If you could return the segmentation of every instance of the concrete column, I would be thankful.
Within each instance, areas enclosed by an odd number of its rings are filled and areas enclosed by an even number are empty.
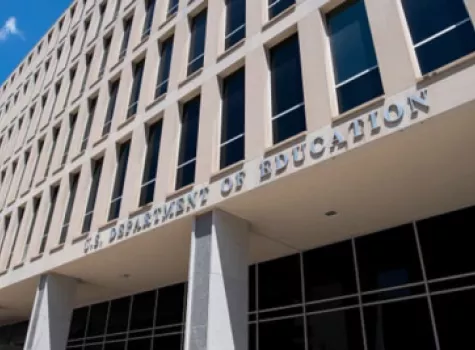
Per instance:
[[[194,222],[192,236],[190,256],[187,317],[185,335],[185,350],[199,350],[203,349],[212,350],[246,350],[248,343],[248,322],[247,318],[248,302],[248,265],[249,243],[249,226],[247,222],[222,211],[216,210],[197,217]]]
[[[301,55],[302,79],[304,90],[305,105],[307,129],[310,132],[327,125],[331,123],[332,110],[331,107],[331,90],[334,85],[330,83],[327,67],[331,67],[331,62],[326,50],[323,50],[326,44],[326,36],[325,29],[321,13],[318,11],[314,11],[298,22],[298,31]]]
[[[376,54],[378,59],[378,63],[385,93],[388,96],[398,93],[414,85],[416,80],[415,71],[411,57],[410,41],[404,31],[404,18],[399,15],[398,2],[393,0],[365,0],[365,3]]]
[[[245,98],[246,102],[245,107],[245,133],[246,137],[245,146],[245,159],[252,159],[261,156],[264,152],[265,148],[271,144],[270,109],[269,91],[270,83],[269,67],[268,67],[265,48],[261,46],[246,55],[245,76]]]
[[[472,0],[464,0],[466,6],[469,14],[471,18],[472,23],[475,25],[475,2]]]
[[[59,275],[50,274],[41,276],[38,288],[36,294],[24,349],[27,350],[64,350],[66,347],[69,330],[74,303],[77,282],[73,279]]]

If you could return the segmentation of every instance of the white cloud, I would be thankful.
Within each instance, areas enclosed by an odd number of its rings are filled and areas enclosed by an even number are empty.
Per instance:
[[[0,41],[4,41],[8,39],[11,35],[15,35],[20,37],[20,38],[24,39],[23,33],[21,32],[17,26],[16,19],[15,17],[9,17],[4,24],[0,29]]]

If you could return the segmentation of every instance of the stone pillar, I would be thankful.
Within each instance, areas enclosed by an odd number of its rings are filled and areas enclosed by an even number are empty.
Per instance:
[[[67,277],[51,274],[41,276],[36,294],[24,349],[27,350],[64,350],[66,347],[69,330],[74,303],[76,287],[76,280]]]
[[[222,211],[217,210],[200,215],[194,219],[190,255],[187,315],[185,337],[185,350],[247,350],[248,342],[248,265],[249,243],[249,226],[247,222]]]

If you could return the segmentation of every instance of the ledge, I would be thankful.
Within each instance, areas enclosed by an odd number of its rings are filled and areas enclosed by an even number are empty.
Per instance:
[[[63,67],[57,74],[56,72],[56,77],[58,77],[63,74],[66,69],[66,67]]]
[[[165,200],[166,201],[168,201],[178,197],[191,190],[191,189],[197,184],[193,183],[179,189],[172,192],[166,195]]]
[[[82,97],[83,92],[80,92],[78,96],[74,98],[74,100],[70,103],[73,105],[77,102],[78,102],[81,97]]]
[[[76,59],[77,61],[81,55],[81,52],[80,52],[74,56],[71,60],[69,65],[72,66],[76,63]]]
[[[273,155],[273,154],[278,152],[283,148],[287,148],[295,143],[297,143],[302,142],[305,138],[307,134],[307,131],[303,131],[287,139],[280,142],[269,147],[264,150],[264,156],[267,157]]]
[[[102,80],[101,77],[99,77],[88,87],[91,89],[92,89]]]
[[[20,198],[22,198],[26,196],[30,191],[30,189],[27,189],[27,190],[23,192],[20,196]]]
[[[222,178],[227,176],[237,171],[238,170],[242,170],[244,166],[245,162],[245,160],[244,159],[237,162],[217,171],[211,174],[210,179],[210,183],[212,183],[222,179]]]
[[[273,26],[273,25],[289,15],[294,12],[296,8],[296,4],[294,4],[292,5],[283,11],[279,14],[274,17],[263,24],[262,29],[264,31]]]
[[[39,253],[38,255],[34,256],[30,259],[30,262],[34,262],[42,258],[43,254],[44,253]]]
[[[112,19],[104,28],[103,32],[105,32],[110,29],[115,22],[115,21],[117,17],[115,14]]]
[[[246,41],[246,38],[243,38],[227,49],[217,57],[217,62],[219,62],[229,56],[240,48],[243,47]]]
[[[146,35],[148,36],[143,37],[139,43],[132,49],[133,54],[134,53],[140,49],[147,41],[150,36],[151,35]]]
[[[38,187],[45,183],[46,179],[46,177],[44,177],[44,178],[36,183],[35,187]]]
[[[6,207],[8,208],[9,207],[13,204],[14,204],[16,199],[15,199],[11,200],[11,201],[7,203]]]
[[[8,271],[9,270],[5,269],[1,271],[0,272],[0,276],[1,276],[5,275]]]
[[[164,93],[155,99],[155,100],[145,107],[145,111],[147,112],[148,111],[155,106],[161,102],[166,99],[167,93]]]
[[[203,69],[202,67],[196,71],[189,75],[183,80],[178,84],[179,89],[191,81],[202,73]]]
[[[82,156],[84,155],[85,151],[83,150],[84,151],[80,151],[80,153],[79,153],[73,157],[72,156],[71,163],[73,163],[74,162]]]
[[[419,77],[416,79],[416,83],[420,84],[421,83],[428,83],[433,79],[435,79],[440,75],[469,61],[474,59],[475,57],[475,52],[473,52],[469,54],[449,63],[441,67],[437,68],[437,69]]]
[[[129,218],[138,215],[147,211],[152,207],[152,203],[148,203],[130,212],[128,216]]]
[[[103,135],[103,136],[94,142],[92,146],[95,147],[100,144],[108,138],[109,134],[108,132],[107,134]]]
[[[63,108],[60,112],[55,115],[54,119],[58,119],[65,111],[65,108]]]
[[[133,122],[135,119],[137,115],[138,114],[135,114],[131,116],[126,118],[122,123],[117,126],[117,130],[120,130],[125,127],[129,124]]]
[[[14,266],[13,265],[13,270],[19,269],[20,268],[24,266],[24,262],[23,261],[19,263]]]
[[[124,62],[125,55],[122,56],[118,58],[120,59],[110,68],[109,72],[111,72],[115,70],[118,66]]]
[[[60,167],[53,171],[52,176],[56,175],[57,174],[63,170],[65,165],[64,164],[60,166]]]
[[[73,237],[72,240],[72,244],[75,244],[85,239],[89,236],[89,232],[85,232],[87,233],[84,233],[78,236]]]
[[[116,225],[118,221],[118,218],[111,220],[99,227],[98,227],[97,231],[100,232],[101,232]]]
[[[177,12],[176,12],[172,14],[167,17],[164,22],[159,25],[158,30],[162,29],[163,28],[168,24],[177,16]]]
[[[136,3],[135,0],[131,0],[126,6],[124,9],[124,12],[126,12],[130,9],[131,9],[134,4]]]
[[[338,121],[345,118],[351,116],[349,115],[357,114],[365,109],[375,106],[372,106],[385,101],[386,96],[385,95],[381,95],[351,109],[340,114],[331,116],[331,121],[333,122]]]
[[[48,126],[49,125],[49,121],[48,120],[47,124],[43,125],[39,130],[40,133],[44,131]]]
[[[64,247],[64,243],[63,243],[61,244],[60,244],[50,249],[49,253],[50,251],[50,255],[51,254],[55,253],[63,249]]]

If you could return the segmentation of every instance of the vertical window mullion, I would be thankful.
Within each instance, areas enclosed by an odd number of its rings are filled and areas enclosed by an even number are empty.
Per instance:
[[[129,107],[127,117],[130,117],[136,114],[139,100],[142,82],[144,66],[144,60],[134,64],[134,75],[132,85],[131,95],[129,101]]]
[[[109,220],[112,220],[118,217],[120,212],[121,200],[123,193],[125,183],[125,179],[127,171],[128,160],[130,148],[130,140],[129,140],[119,146],[118,153],[118,161],[116,173],[115,181],[112,194],[110,210],[109,211]]]
[[[64,244],[66,240],[70,221],[73,207],[74,205],[79,179],[79,173],[73,174],[70,178],[70,192],[68,202],[63,220],[63,223],[60,237],[59,244]]]
[[[103,136],[108,134],[109,133],[111,128],[111,124],[115,110],[116,103],[119,86],[120,80],[115,80],[117,81],[112,82],[110,86],[110,93],[108,106],[107,110],[106,117],[102,133]]]
[[[28,252],[33,232],[35,227],[39,206],[41,202],[41,196],[38,198],[34,198],[33,201],[33,215],[29,229],[26,241],[24,248],[22,257],[21,261],[24,261]]]
[[[48,214],[44,229],[42,238],[40,244],[39,254],[43,254],[47,244],[47,241],[51,224],[52,219],[55,209],[57,198],[57,197],[59,190],[59,186],[55,186],[51,188],[50,193],[50,205]]]
[[[8,270],[11,264],[11,260],[12,260],[16,245],[21,225],[23,220],[24,212],[24,208],[20,207],[17,212],[18,218],[18,224],[15,233],[11,249],[10,250],[9,257],[7,262],[6,269]]]
[[[94,161],[93,168],[92,180],[89,191],[89,194],[86,207],[86,213],[83,222],[82,233],[89,232],[91,226],[92,218],[94,212],[98,191],[102,170],[103,162],[103,158]]]
[[[163,121],[161,119],[149,127],[149,131],[147,143],[147,150],[142,180],[142,185],[140,199],[140,204],[141,206],[153,201],[154,192],[155,186],[155,179],[157,175],[158,159],[159,155]]]

